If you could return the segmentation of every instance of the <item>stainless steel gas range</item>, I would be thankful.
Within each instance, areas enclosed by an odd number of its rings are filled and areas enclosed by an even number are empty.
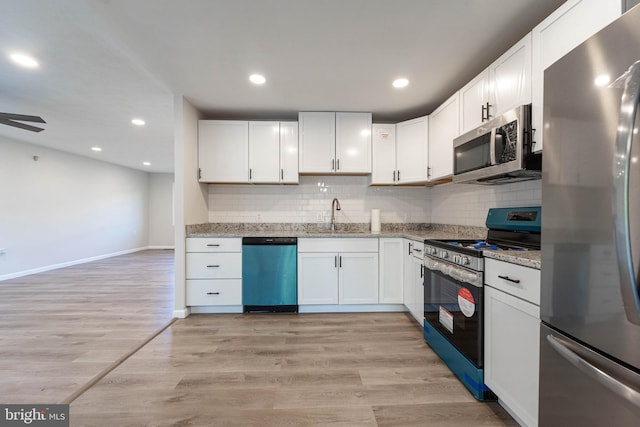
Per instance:
[[[541,207],[524,207],[522,208],[495,208],[488,211],[486,222],[488,232],[486,240],[425,240],[424,313],[424,336],[426,341],[478,400],[495,400],[496,396],[484,385],[483,376],[484,321],[483,317],[484,251],[523,251],[540,249]]]

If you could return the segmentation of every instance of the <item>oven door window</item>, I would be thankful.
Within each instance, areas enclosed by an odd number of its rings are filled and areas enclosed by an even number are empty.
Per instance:
[[[483,168],[491,165],[491,132],[489,132],[454,148],[454,174],[459,174]]]
[[[472,285],[460,282],[438,271],[426,270],[424,285],[424,313],[425,319],[431,326],[435,328],[446,338],[466,357],[480,369],[483,365],[483,315],[482,311],[483,303],[483,289]]]

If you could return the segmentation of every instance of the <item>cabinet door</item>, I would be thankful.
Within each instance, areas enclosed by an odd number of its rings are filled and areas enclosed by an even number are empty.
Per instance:
[[[486,119],[487,113],[483,114],[482,107],[486,105],[489,100],[489,74],[488,69],[481,73],[468,83],[459,91],[460,95],[460,134],[463,134],[479,126],[483,121],[483,115]],[[490,112],[493,117],[493,112],[490,108]]]
[[[403,299],[405,307],[411,312],[414,303],[413,301],[415,296],[413,268],[413,256],[411,256],[413,244],[411,240],[404,239],[403,242],[404,276],[403,283]]]
[[[523,425],[538,426],[539,342],[539,307],[485,285],[484,290],[485,304],[484,302],[485,336],[484,345],[485,351],[484,378],[487,385],[515,414]]]
[[[248,182],[249,171],[248,152],[248,121],[232,121],[200,120],[199,125],[199,133],[198,138],[199,148],[198,153],[201,182],[221,182],[244,183]]]
[[[394,124],[372,124],[372,169],[371,184],[394,184],[396,179],[396,130]]]
[[[430,115],[429,122],[429,180],[438,180],[453,174],[453,139],[459,136],[459,93],[457,92],[446,101],[436,110]]]
[[[304,173],[333,173],[335,170],[335,112],[299,112],[299,172]]]
[[[378,304],[378,253],[340,253],[338,262],[339,266],[339,304]]]
[[[490,96],[490,103],[493,107],[491,113],[494,117],[519,105],[527,104],[531,103],[531,34],[529,33],[499,58],[489,67],[490,87],[491,91]]]
[[[298,296],[300,305],[311,304],[338,304],[338,255],[335,253],[298,253]]]
[[[404,183],[427,182],[428,152],[428,117],[425,116],[396,124],[397,139],[396,143],[397,151],[397,157],[398,183]]]
[[[371,137],[372,113],[365,113],[339,112],[336,115],[336,167],[335,171],[338,173],[361,173],[365,174],[371,172]]]
[[[404,302],[403,297],[403,278],[404,274],[403,259],[403,250],[404,248],[403,239],[397,238],[380,238],[379,243],[379,303],[384,304],[401,304]]]
[[[299,183],[298,166],[298,122],[280,122],[280,181],[283,183]]]
[[[423,269],[423,260],[412,256],[412,270],[413,286],[412,305],[410,310],[414,318],[422,325],[424,325],[424,302]]]
[[[588,38],[621,15],[621,2],[608,0],[568,0],[532,30],[532,114],[533,128],[537,130],[534,135],[534,151],[542,150],[543,142],[543,98],[544,70]]]
[[[253,121],[249,123],[249,172],[250,182],[259,183],[278,183],[280,180],[280,124],[276,121]]]

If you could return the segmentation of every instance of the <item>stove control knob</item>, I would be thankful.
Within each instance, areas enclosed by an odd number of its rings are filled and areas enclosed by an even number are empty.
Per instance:
[[[446,259],[450,256],[449,255],[448,251],[444,250],[443,250],[440,255],[441,255],[441,258]]]
[[[460,263],[460,256],[458,255],[454,255],[453,258],[453,262],[456,263]]]
[[[467,256],[464,256],[460,257],[460,262],[458,262],[462,265],[469,265],[470,263],[470,261],[468,257]]]

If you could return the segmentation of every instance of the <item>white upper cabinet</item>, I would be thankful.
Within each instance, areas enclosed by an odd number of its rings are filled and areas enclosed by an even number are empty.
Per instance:
[[[198,157],[199,163],[199,181],[204,182],[216,182],[247,183],[249,179],[249,148],[248,121],[200,120],[199,125],[199,133],[198,137],[199,143]]]
[[[372,167],[371,184],[386,185],[396,184],[396,124],[372,124]]]
[[[280,124],[276,121],[258,121],[254,122],[249,122],[249,181],[255,183],[278,183],[280,179]]]
[[[333,173],[335,166],[335,112],[299,112],[299,171],[302,173]]]
[[[366,174],[371,172],[371,113],[299,112],[299,173],[319,173],[323,174],[340,173]]]
[[[251,183],[298,183],[298,149],[297,122],[257,121],[249,122],[249,175]]]
[[[401,184],[406,183],[411,183],[426,182],[428,178],[427,174],[428,160],[428,115],[396,124],[396,159],[397,171],[396,182]]]
[[[494,117],[517,106],[531,103],[531,66],[532,56],[531,34],[529,33],[493,63],[489,68],[489,75],[490,83],[489,87],[490,99],[490,114]]]
[[[289,122],[280,122],[280,183],[295,184],[299,183],[298,166],[298,122],[293,121]]]
[[[487,115],[486,110],[489,103],[489,71],[486,69],[463,87],[460,91],[460,133],[462,134],[479,126],[485,120]]]
[[[620,16],[621,12],[621,2],[610,0],[568,0],[554,12],[532,30],[532,90],[533,104],[532,113],[533,127],[536,131],[533,138],[535,142],[534,151],[542,150],[543,145],[543,106],[544,70],[591,36]]]
[[[430,181],[437,180],[453,175],[453,139],[459,136],[459,92],[456,92],[453,96],[448,99],[429,116],[429,135],[428,139],[429,155],[429,163],[428,176]]]
[[[477,127],[482,123],[514,107],[531,102],[531,35],[528,34],[460,90],[460,134],[463,134]]]
[[[359,173],[366,174],[371,172],[371,137],[372,117],[372,113],[336,112],[336,164],[335,171],[339,173]]]

